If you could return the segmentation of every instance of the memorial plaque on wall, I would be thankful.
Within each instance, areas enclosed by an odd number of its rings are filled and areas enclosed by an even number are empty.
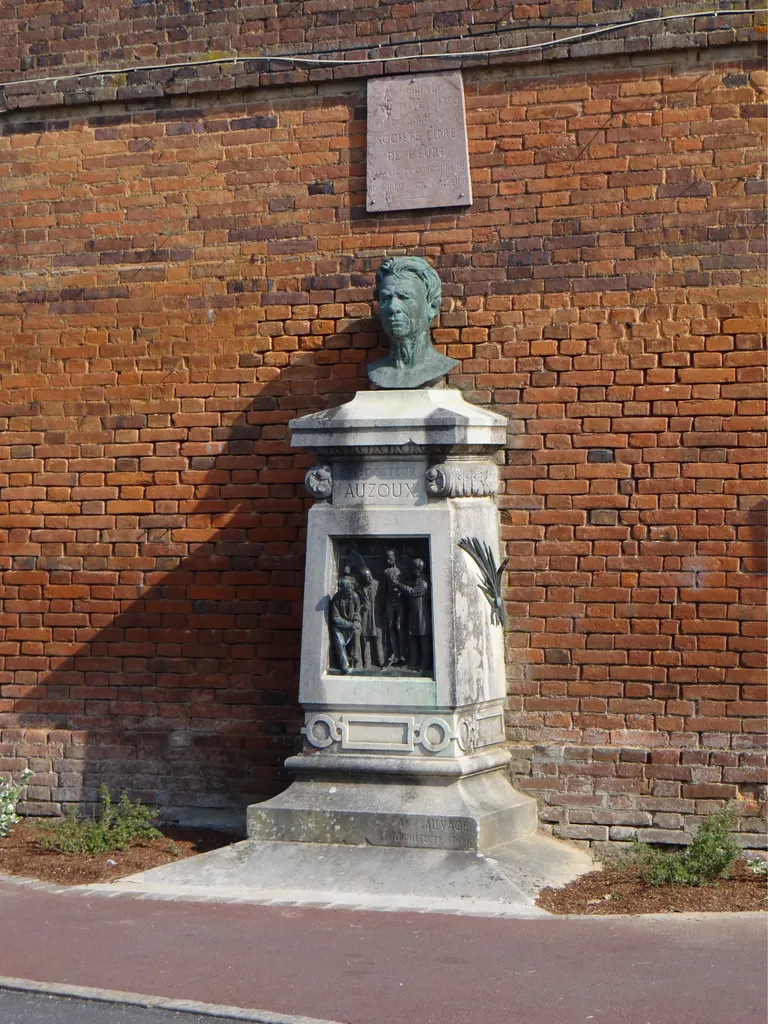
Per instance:
[[[367,91],[367,211],[372,212],[468,205],[472,202],[462,77],[460,70],[436,73],[397,76],[369,79]]]

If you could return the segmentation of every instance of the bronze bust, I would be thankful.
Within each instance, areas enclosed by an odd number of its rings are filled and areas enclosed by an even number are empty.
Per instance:
[[[439,309],[442,295],[441,281],[437,273],[424,259],[417,257],[392,257],[385,260],[377,270],[374,297],[379,303],[379,317],[383,328],[390,341],[390,353],[383,358],[368,364],[368,378],[381,389],[414,389],[436,383],[456,365],[457,361],[441,354],[433,347],[430,335],[430,326]]]

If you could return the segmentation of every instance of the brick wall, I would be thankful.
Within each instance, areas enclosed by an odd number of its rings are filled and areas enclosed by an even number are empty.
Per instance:
[[[764,636],[765,445],[762,111],[768,77],[751,55],[707,49],[630,67],[593,63],[464,70],[475,204],[468,210],[370,216],[364,211],[364,78],[55,108],[7,113],[0,124],[2,378],[0,688],[0,771],[36,770],[24,810],[44,814],[93,797],[100,780],[161,804],[170,817],[222,816],[287,784],[281,764],[298,742],[297,671],[307,497],[300,482],[310,460],[288,448],[288,419],[345,400],[367,383],[364,366],[380,344],[370,313],[374,271],[385,253],[424,254],[440,271],[445,297],[435,340],[462,363],[450,384],[509,418],[509,441],[500,502],[507,553],[509,720],[516,785],[540,797],[542,822],[560,836],[597,843],[630,838],[684,840],[701,815],[734,798],[749,847],[758,846],[764,785]]]
[[[42,5],[39,0],[0,0],[0,71],[6,80],[20,72],[79,70],[109,63],[146,64],[156,60],[176,60],[190,55],[201,58],[233,54],[286,53],[325,53],[339,48],[398,47],[405,53],[414,42],[429,41],[431,52],[438,52],[461,40],[461,48],[504,46],[508,32],[530,29],[540,32],[550,23],[564,26],[602,24],[627,20],[650,6],[646,0],[533,0],[523,4],[500,0],[428,0],[394,3],[389,0],[294,0],[276,3],[253,3],[242,0],[48,0]],[[700,4],[675,4],[675,11],[703,9]],[[728,6],[742,7],[742,0]]]

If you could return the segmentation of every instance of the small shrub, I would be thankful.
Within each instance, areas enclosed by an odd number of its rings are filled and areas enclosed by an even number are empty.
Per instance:
[[[637,867],[640,878],[650,885],[660,885],[666,883],[699,886],[726,876],[741,853],[741,848],[730,834],[735,824],[735,815],[729,807],[716,814],[711,814],[700,824],[690,845],[682,851],[667,852],[648,846],[641,846],[634,853],[631,859]]]
[[[100,805],[99,815],[89,819],[79,819],[76,810],[72,809],[63,819],[52,823],[42,823],[38,825],[38,843],[42,849],[56,850],[67,853],[82,853],[92,855],[107,852],[124,850],[140,841],[161,838],[162,834],[150,824],[156,813],[156,809],[143,805],[138,801],[132,803],[124,791],[117,805],[113,803],[107,786],[102,784],[99,789]]]
[[[753,873],[759,876],[764,876],[768,877],[768,860],[764,860],[759,857],[747,861],[747,865]]]
[[[32,769],[23,769],[18,783],[7,781],[0,782],[0,838],[7,836],[12,826],[20,820],[16,812],[16,807],[22,790],[33,774]]]
[[[632,862],[636,867],[640,878],[648,884],[656,886],[668,883],[675,884],[686,884],[687,876],[682,858],[682,853],[675,851],[665,851],[654,847],[638,845],[632,856]]]

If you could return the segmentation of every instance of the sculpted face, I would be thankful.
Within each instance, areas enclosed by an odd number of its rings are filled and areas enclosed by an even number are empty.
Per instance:
[[[456,361],[438,351],[432,343],[430,327],[440,308],[442,289],[440,278],[434,268],[422,257],[395,256],[383,260],[376,273],[374,296],[379,305],[379,320],[389,341],[389,351],[386,356],[368,364],[368,377],[376,387],[391,389],[408,389],[432,385],[457,365]]]
[[[437,311],[428,301],[425,285],[414,273],[389,274],[381,284],[378,297],[380,319],[385,332],[390,339],[401,341],[415,340],[428,331],[429,326]]]

